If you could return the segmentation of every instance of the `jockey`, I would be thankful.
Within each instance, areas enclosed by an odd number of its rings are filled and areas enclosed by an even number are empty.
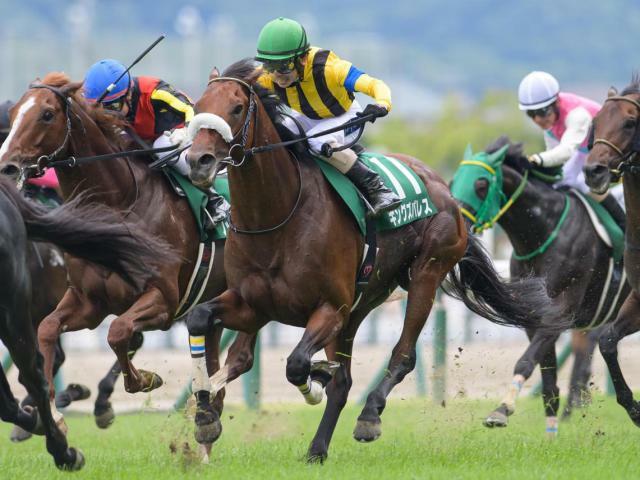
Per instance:
[[[35,198],[45,203],[53,205],[59,205],[63,203],[61,195],[59,183],[54,169],[49,167],[42,176],[28,179],[24,191],[27,196]],[[0,104],[0,144],[2,144],[7,137],[10,131],[10,116],[9,111],[14,105],[13,101],[8,100]]]
[[[144,141],[153,143],[154,149],[181,143],[186,133],[182,127],[191,120],[194,114],[191,100],[185,94],[158,78],[147,76],[130,77],[128,71],[116,84],[114,89],[107,94],[101,102],[104,108],[120,114],[126,119],[134,134]],[[111,83],[115,82],[126,69],[121,63],[111,59],[104,59],[92,65],[86,73],[83,90],[84,96],[89,102],[96,102]],[[210,220],[204,227],[210,229],[228,216],[229,203],[211,187],[207,192],[209,199],[206,209]],[[183,175],[188,176],[189,168],[185,158],[187,152],[183,152],[174,167]]]
[[[391,108],[391,92],[385,83],[360,71],[349,62],[341,59],[331,51],[310,46],[304,28],[296,21],[281,17],[266,24],[259,34],[256,60],[263,63],[263,72],[257,80],[260,85],[277,93],[282,101],[293,110],[293,115],[308,136],[340,125],[356,117],[373,114],[374,118],[386,116]],[[330,157],[321,154],[328,151],[327,146],[335,148],[354,140],[357,133],[357,128],[350,131],[341,131],[310,139],[309,144],[312,150],[348,177],[364,195],[372,207],[374,216],[397,207],[401,200],[384,185],[377,173],[367,167],[351,149],[333,152]],[[363,111],[354,97],[355,91],[364,93],[375,99],[376,103],[368,105]],[[289,117],[284,122],[291,131],[298,132],[294,122]]]
[[[519,86],[518,93],[519,109],[525,112],[544,132],[546,150],[529,156],[529,161],[534,165],[545,168],[562,167],[563,178],[555,185],[574,188],[584,193],[590,193],[584,178],[583,168],[588,151],[588,137],[593,119],[602,106],[595,101],[567,92],[561,92],[558,81],[548,73],[540,71],[533,71],[524,77]],[[609,212],[613,218],[624,231],[625,221],[625,213],[612,194],[605,194],[607,196],[596,198]]]

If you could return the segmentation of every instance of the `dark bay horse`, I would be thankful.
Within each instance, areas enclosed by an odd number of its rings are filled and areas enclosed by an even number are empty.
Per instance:
[[[631,290],[626,282],[622,282],[619,289],[612,289],[616,295],[608,306],[600,306],[601,294],[613,267],[610,248],[600,239],[583,204],[575,195],[553,189],[548,182],[540,179],[523,153],[522,144],[512,144],[507,137],[502,137],[486,150],[497,157],[486,156],[486,160],[463,161],[451,185],[453,193],[463,204],[467,218],[476,223],[477,212],[472,206],[479,198],[483,203],[477,210],[483,210],[490,201],[502,206],[503,213],[498,220],[512,243],[515,254],[511,259],[510,270],[512,279],[532,275],[545,279],[549,296],[557,301],[567,313],[567,326],[576,328],[595,327],[615,318],[618,310]],[[539,363],[542,376],[542,395],[547,421],[547,431],[551,434],[557,433],[559,397],[555,343],[561,332],[527,329],[530,345],[515,365],[513,382],[503,401],[483,422],[487,427],[506,426],[508,417],[515,412],[516,398],[523,384],[531,375]],[[503,183],[497,188],[489,188],[490,182],[495,182],[500,174]],[[504,156],[495,153],[505,146],[509,146]],[[590,365],[590,358],[581,360]],[[472,184],[462,185],[461,180]]]
[[[212,301],[199,306],[192,315],[210,326],[218,324],[253,335],[270,320],[304,328],[304,335],[287,360],[286,377],[312,403],[319,403],[326,385],[327,403],[322,420],[306,456],[309,461],[323,461],[327,456],[329,443],[352,382],[350,371],[353,341],[360,323],[373,308],[383,302],[398,285],[409,291],[404,328],[390,360],[386,376],[369,395],[353,434],[358,441],[373,441],[381,435],[381,418],[388,393],[416,366],[416,342],[433,304],[437,288],[451,271],[450,291],[460,296],[471,309],[496,322],[533,328],[558,316],[555,305],[550,304],[543,285],[535,279],[503,284],[477,240],[468,238],[460,212],[444,181],[420,161],[405,155],[393,156],[417,174],[426,185],[438,210],[436,215],[378,235],[379,250],[372,278],[358,304],[354,304],[356,275],[365,243],[351,215],[312,159],[306,155],[298,157],[283,147],[253,156],[244,156],[243,149],[281,142],[276,124],[280,119],[280,101],[256,85],[256,64],[245,59],[229,67],[221,78],[214,69],[207,88],[195,107],[197,114],[189,126],[194,137],[189,156],[193,183],[207,184],[223,164],[230,164],[228,174],[232,202],[231,227],[224,256],[229,289]],[[251,366],[242,355],[236,355],[232,347],[224,367],[214,377],[214,387],[220,388]],[[311,367],[311,357],[324,347],[329,359],[340,363],[333,379],[315,377]],[[236,144],[231,159],[230,144]]]
[[[43,320],[38,330],[39,344],[45,360],[45,372],[51,386],[54,347],[61,332],[97,327],[108,314],[118,314],[109,329],[108,342],[116,355],[123,373],[125,389],[129,392],[150,391],[163,383],[157,374],[136,369],[131,362],[130,348],[142,330],[168,329],[172,324],[180,302],[188,287],[198,253],[199,237],[195,219],[185,199],[177,196],[162,173],[148,169],[149,157],[120,158],[71,166],[57,166],[56,171],[63,194],[67,199],[88,191],[92,200],[124,212],[127,219],[138,221],[149,235],[164,239],[176,252],[176,257],[164,259],[156,274],[141,294],[116,277],[102,274],[78,259],[71,259],[68,263],[70,286],[55,311]],[[31,85],[11,112],[12,128],[0,151],[0,171],[9,174],[44,168],[53,160],[112,153],[125,147],[121,121],[116,117],[86,103],[79,91],[82,83],[73,83],[64,74],[50,73],[42,81]],[[195,424],[200,425],[204,417],[208,429],[203,435],[215,438],[219,433],[218,413],[225,392],[220,391],[212,408],[208,395],[200,395]],[[210,375],[217,370],[217,347],[222,329],[216,328],[206,333],[207,358],[199,358],[196,370],[203,390],[207,388],[207,369]],[[222,264],[224,241],[216,241],[213,270],[202,298],[212,298],[226,289],[226,283]],[[201,338],[205,334],[189,328],[190,334]]]
[[[22,409],[13,396],[4,373],[0,368],[0,417],[5,421],[11,422],[30,432],[45,434],[47,448],[58,468],[73,470],[81,469],[85,459],[80,451],[68,446],[64,433],[54,419],[50,406],[47,383],[43,374],[43,359],[38,351],[35,331],[31,316],[31,280],[27,262],[27,238],[54,243],[75,257],[96,263],[116,273],[135,290],[140,290],[153,270],[159,252],[171,255],[162,242],[139,231],[135,225],[124,225],[118,213],[106,208],[80,202],[82,198],[52,211],[23,198],[10,181],[0,176],[0,272],[4,288],[0,290],[0,338],[8,349],[19,371],[19,380],[34,399],[37,410]]]
[[[585,167],[586,184],[596,193],[606,192],[611,182],[622,178],[626,210],[626,229],[624,259],[626,271],[632,290],[620,311],[617,320],[607,328],[600,339],[599,347],[609,370],[615,389],[618,403],[625,409],[635,425],[640,426],[640,403],[634,400],[633,393],[625,381],[618,359],[618,344],[621,339],[640,330],[640,214],[640,162],[637,157],[640,150],[640,76],[635,74],[630,85],[619,94],[615,88],[611,87],[604,105],[594,119],[591,143],[593,147],[588,157]]]

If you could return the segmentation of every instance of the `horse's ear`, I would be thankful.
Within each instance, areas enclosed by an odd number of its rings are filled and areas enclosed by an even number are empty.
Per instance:
[[[618,93],[617,89],[613,86],[610,86],[608,90],[607,95],[608,99],[610,97],[616,96]]]
[[[70,82],[60,88],[61,93],[66,97],[73,97],[82,86],[84,82]]]
[[[216,78],[220,77],[220,73],[218,69],[214,66],[209,75],[209,81],[210,81]]]

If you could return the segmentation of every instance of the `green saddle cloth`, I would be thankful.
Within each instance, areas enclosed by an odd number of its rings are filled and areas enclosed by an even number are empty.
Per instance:
[[[624,233],[606,209],[599,203],[588,195],[585,195],[574,190],[580,197],[586,201],[595,213],[597,217],[597,219],[608,235],[612,246],[612,254],[614,261],[618,262],[622,259],[624,251]],[[598,232],[597,226],[594,226]],[[602,237],[600,232],[597,233]],[[605,239],[602,240],[607,243]]]
[[[195,218],[202,242],[212,241],[226,238],[227,234],[228,224],[226,220],[217,224],[215,230],[212,234],[207,234],[203,228],[205,215],[205,209],[208,199],[207,194],[195,186],[183,175],[171,168],[165,168],[164,171],[170,178],[173,184],[179,186],[183,192],[190,206]],[[228,201],[230,201],[228,178],[224,176],[220,176],[215,179],[214,186],[215,190],[223,196]]]
[[[366,152],[359,155],[360,159],[370,168],[379,174],[386,186],[393,190],[402,200],[402,204],[397,208],[381,215],[376,221],[376,230],[381,231],[395,229],[420,219],[427,218],[436,214],[437,210],[430,197],[424,184],[414,171],[399,160],[375,153]],[[318,157],[315,157],[316,162],[322,171],[325,177],[349,208],[363,235],[366,233],[366,217],[367,209],[357,189],[349,179],[328,163]]]

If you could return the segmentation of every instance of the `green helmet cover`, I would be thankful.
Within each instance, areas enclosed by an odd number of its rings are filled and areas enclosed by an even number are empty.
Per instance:
[[[258,38],[256,60],[264,62],[273,61],[279,61],[291,59],[301,56],[309,50],[309,44],[305,30],[299,22],[282,17],[278,18],[269,22],[262,28]]]

